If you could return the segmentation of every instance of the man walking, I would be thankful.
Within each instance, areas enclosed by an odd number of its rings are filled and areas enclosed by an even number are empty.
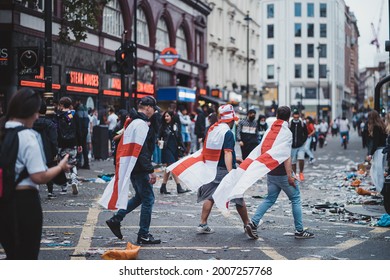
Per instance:
[[[238,123],[237,132],[237,141],[238,141],[241,148],[242,155],[242,159],[246,159],[246,158],[253,149],[257,146],[259,142],[258,135],[258,131],[257,124],[255,120],[256,115],[256,111],[252,109],[250,109],[247,114],[247,118],[243,120],[242,120]]]
[[[300,169],[299,177],[300,181],[304,181],[304,172],[303,174],[304,169],[305,147],[304,145],[306,141],[308,136],[308,132],[305,124],[299,117],[299,111],[294,109],[293,114],[293,118],[290,123],[290,130],[292,133],[292,148],[291,152],[292,168],[295,174],[297,172],[296,167],[297,161],[299,164],[299,171]]]
[[[313,233],[304,230],[302,222],[302,212],[299,186],[291,167],[291,157],[290,157],[267,174],[267,182],[268,194],[264,201],[260,204],[251,220],[252,225],[256,228],[262,223],[261,219],[269,208],[275,203],[282,189],[291,201],[295,227],[295,238],[310,238],[315,237]],[[288,122],[291,113],[290,108],[286,106],[278,107],[277,114],[277,118],[286,122]],[[257,231],[251,227],[247,227],[248,232],[252,230],[251,235],[253,235],[253,239],[258,238]],[[290,135],[290,144],[292,141],[292,135]]]
[[[129,119],[125,125],[126,129],[121,139],[118,147],[116,165],[116,173],[114,178],[107,187],[99,203],[109,209],[114,209],[119,208],[116,214],[106,222],[111,231],[120,239],[124,238],[121,232],[121,222],[125,217],[129,213],[141,205],[140,218],[137,244],[158,244],[162,241],[154,238],[149,231],[151,221],[152,211],[155,199],[152,185],[156,182],[156,177],[151,160],[155,144],[155,137],[154,130],[149,124],[149,120],[158,108],[155,100],[152,96],[148,96],[141,99],[138,106],[138,113],[134,108],[130,113],[131,123]],[[132,184],[135,191],[135,195],[131,199],[127,201],[129,181],[129,176]]]

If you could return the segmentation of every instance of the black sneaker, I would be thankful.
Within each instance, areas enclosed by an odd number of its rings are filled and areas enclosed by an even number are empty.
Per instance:
[[[48,193],[48,198],[51,199],[58,197],[53,193]]]
[[[119,221],[118,221],[113,218],[112,218],[108,220],[107,219],[106,223],[114,235],[119,239],[123,239],[123,236],[120,229],[121,225]]]
[[[297,230],[295,233],[295,238],[300,239],[314,238],[314,234],[310,232],[306,231],[308,230],[304,230],[299,232]]]
[[[257,231],[257,227],[251,222],[249,222],[246,226],[245,224],[244,230],[245,228],[245,232],[249,238],[254,239],[258,239],[259,237]]]
[[[138,235],[137,242],[137,244],[160,244],[161,242],[161,240],[159,239],[154,239],[154,237],[149,233],[145,235]]]

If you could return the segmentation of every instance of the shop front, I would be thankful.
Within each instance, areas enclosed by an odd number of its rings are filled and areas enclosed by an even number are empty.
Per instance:
[[[185,87],[178,86],[176,87],[163,87],[158,89],[157,94],[157,100],[159,105],[163,110],[167,110],[170,106],[170,104],[174,102],[178,105],[184,105],[190,113],[192,110],[192,105],[196,100],[196,91],[193,89]]]

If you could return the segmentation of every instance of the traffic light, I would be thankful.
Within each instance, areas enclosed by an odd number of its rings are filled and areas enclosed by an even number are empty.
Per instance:
[[[123,44],[117,51],[116,49],[115,56],[116,62],[120,68],[119,72],[125,74],[131,74],[134,72],[135,54],[135,44],[133,43]]]
[[[115,61],[111,61],[107,60],[106,63],[106,74],[116,73],[120,73],[120,68],[119,64]]]

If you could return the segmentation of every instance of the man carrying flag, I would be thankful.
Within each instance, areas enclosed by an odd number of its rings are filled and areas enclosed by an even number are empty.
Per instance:
[[[152,210],[155,198],[152,186],[156,181],[156,176],[154,173],[154,168],[151,163],[151,157],[154,150],[154,130],[149,124],[149,119],[154,113],[157,108],[156,100],[152,96],[148,96],[141,99],[138,106],[138,113],[134,108],[130,112],[131,122],[125,124],[125,130],[117,149],[115,175],[105,190],[103,195],[99,202],[103,206],[108,209],[119,209],[113,217],[106,221],[108,226],[118,239],[124,238],[121,232],[121,222],[126,215],[141,205],[141,209],[137,244],[159,244],[162,240],[156,239],[149,233],[149,229],[151,221]],[[135,195],[128,201],[128,197],[130,181],[135,191]]]
[[[214,204],[212,196],[224,176],[229,173],[232,169],[236,168],[236,158],[234,148],[235,145],[234,136],[231,130],[235,121],[238,119],[231,104],[219,106],[219,121],[209,128],[207,133],[203,149],[169,166],[167,170],[171,171],[182,181],[193,190],[198,189],[198,202],[204,201],[202,209],[200,224],[197,229],[198,233],[207,234],[215,232],[209,227],[207,223],[208,217]],[[243,199],[240,198],[233,201],[245,227],[249,222],[246,205]]]
[[[309,238],[315,236],[311,233],[303,230],[301,204],[298,182],[293,174],[291,166],[291,156],[292,134],[288,127],[288,122],[291,112],[290,108],[286,106],[280,106],[277,111],[277,119],[266,132],[260,145],[256,147],[238,169],[230,173],[224,178],[213,196],[217,206],[224,213],[228,213],[228,201],[233,198],[242,197],[245,191],[260,178],[267,174],[268,195],[264,202],[260,205],[251,221],[245,228],[247,235],[254,239],[258,239],[257,228],[261,223],[261,218],[264,214],[275,202],[281,190],[283,190],[289,198],[292,204],[294,218],[296,231],[295,238]]]

